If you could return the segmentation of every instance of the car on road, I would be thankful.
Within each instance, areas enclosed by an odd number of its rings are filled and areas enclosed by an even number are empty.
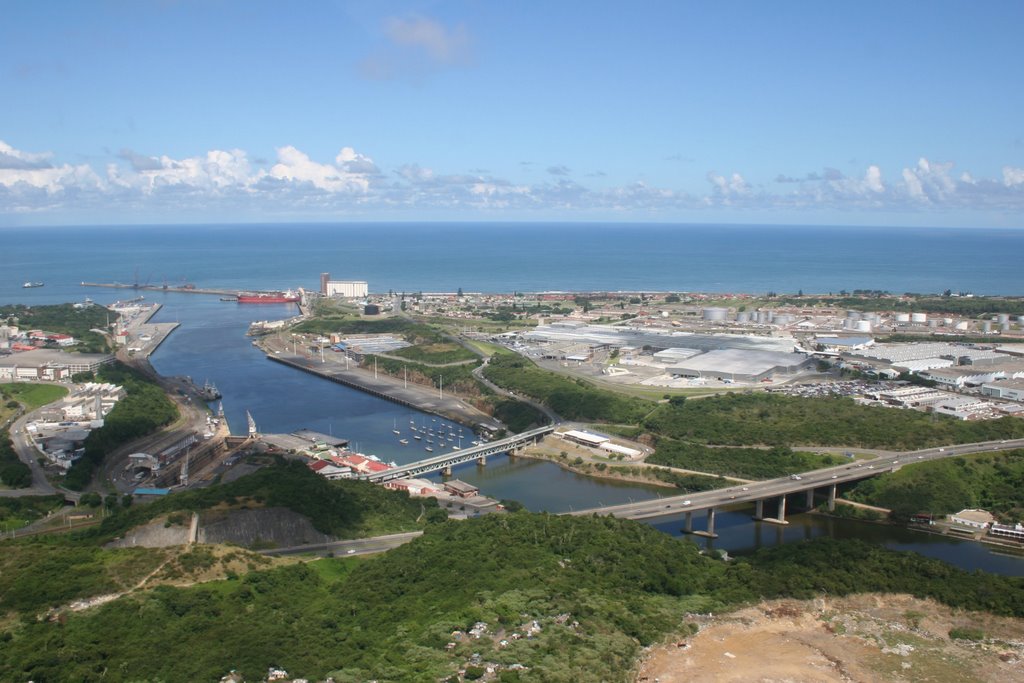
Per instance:
[[[353,549],[348,549],[345,553],[350,555],[355,553],[356,551]]]
[[[795,480],[799,480],[803,479],[798,475],[794,474],[792,475],[790,475],[790,479]]]
[[[684,506],[688,506],[692,504],[692,501],[688,500],[684,500],[682,504]]]
[[[838,475],[835,475],[835,474],[831,476],[831,479],[837,479],[838,477]]]

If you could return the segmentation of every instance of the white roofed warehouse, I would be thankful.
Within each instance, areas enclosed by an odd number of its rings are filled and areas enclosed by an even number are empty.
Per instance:
[[[805,354],[739,349],[721,349],[711,351],[685,360],[669,368],[669,372],[676,376],[738,382],[758,382],[769,379],[778,374],[794,374],[809,368],[813,365],[814,360]]]

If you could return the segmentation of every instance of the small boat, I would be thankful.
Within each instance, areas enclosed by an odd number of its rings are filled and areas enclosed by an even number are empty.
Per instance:
[[[393,425],[393,430],[392,430],[394,434],[398,435],[401,433],[400,432],[397,428],[397,422],[395,421]]]
[[[461,450],[461,448],[459,446],[453,445],[451,446],[451,450],[456,451]]]
[[[422,438],[421,436],[417,434],[416,436],[415,434],[413,438],[416,440],[421,440]]]
[[[433,444],[434,442],[434,440],[429,438],[427,439],[427,443]]]
[[[426,446],[424,450],[428,452],[433,452],[434,449],[432,447],[428,446]]]
[[[400,438],[399,443],[403,445],[408,445],[409,441],[406,439],[401,439]]]
[[[23,288],[35,288],[44,286],[44,282],[26,282],[23,284]]]
[[[236,296],[223,296],[225,297],[220,297],[220,301],[230,302],[234,302],[238,300]]]

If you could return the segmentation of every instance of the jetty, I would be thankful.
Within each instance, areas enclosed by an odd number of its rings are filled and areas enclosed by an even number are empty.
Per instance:
[[[86,282],[84,281],[79,284],[84,287],[127,289],[139,291],[147,291],[181,293],[214,295],[229,296],[238,296],[239,290],[216,289],[208,288],[199,288],[188,285],[183,286],[128,284],[116,283],[102,283]]]

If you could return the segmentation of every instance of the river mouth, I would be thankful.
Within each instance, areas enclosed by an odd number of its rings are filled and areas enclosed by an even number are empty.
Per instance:
[[[163,375],[189,375],[199,382],[210,380],[222,391],[226,416],[234,434],[246,433],[246,411],[251,412],[262,433],[289,432],[304,428],[349,439],[354,449],[402,464],[425,458],[423,449],[401,444],[393,431],[415,425],[436,425],[437,418],[267,360],[245,334],[255,312],[244,307],[223,302],[212,296],[158,293],[151,298],[164,306],[153,322],[181,322],[150,360]],[[762,548],[825,536],[866,540],[896,550],[917,552],[968,570],[977,569],[1010,576],[1024,576],[1024,559],[1000,548],[893,526],[801,513],[787,515],[786,526],[752,520],[753,506],[720,508],[715,523],[716,538],[686,537],[704,548],[725,550],[731,555],[744,555]],[[558,513],[597,506],[622,504],[673,495],[674,489],[594,478],[564,470],[553,462],[520,457],[492,456],[485,467],[470,463],[454,467],[453,476],[480,487],[482,493],[494,498],[520,501],[529,511]],[[681,538],[685,518],[680,514],[647,521],[652,527]],[[259,316],[267,319],[291,317],[297,309],[291,304],[270,304],[260,307]],[[693,529],[703,530],[706,518],[700,513],[693,515]]]

